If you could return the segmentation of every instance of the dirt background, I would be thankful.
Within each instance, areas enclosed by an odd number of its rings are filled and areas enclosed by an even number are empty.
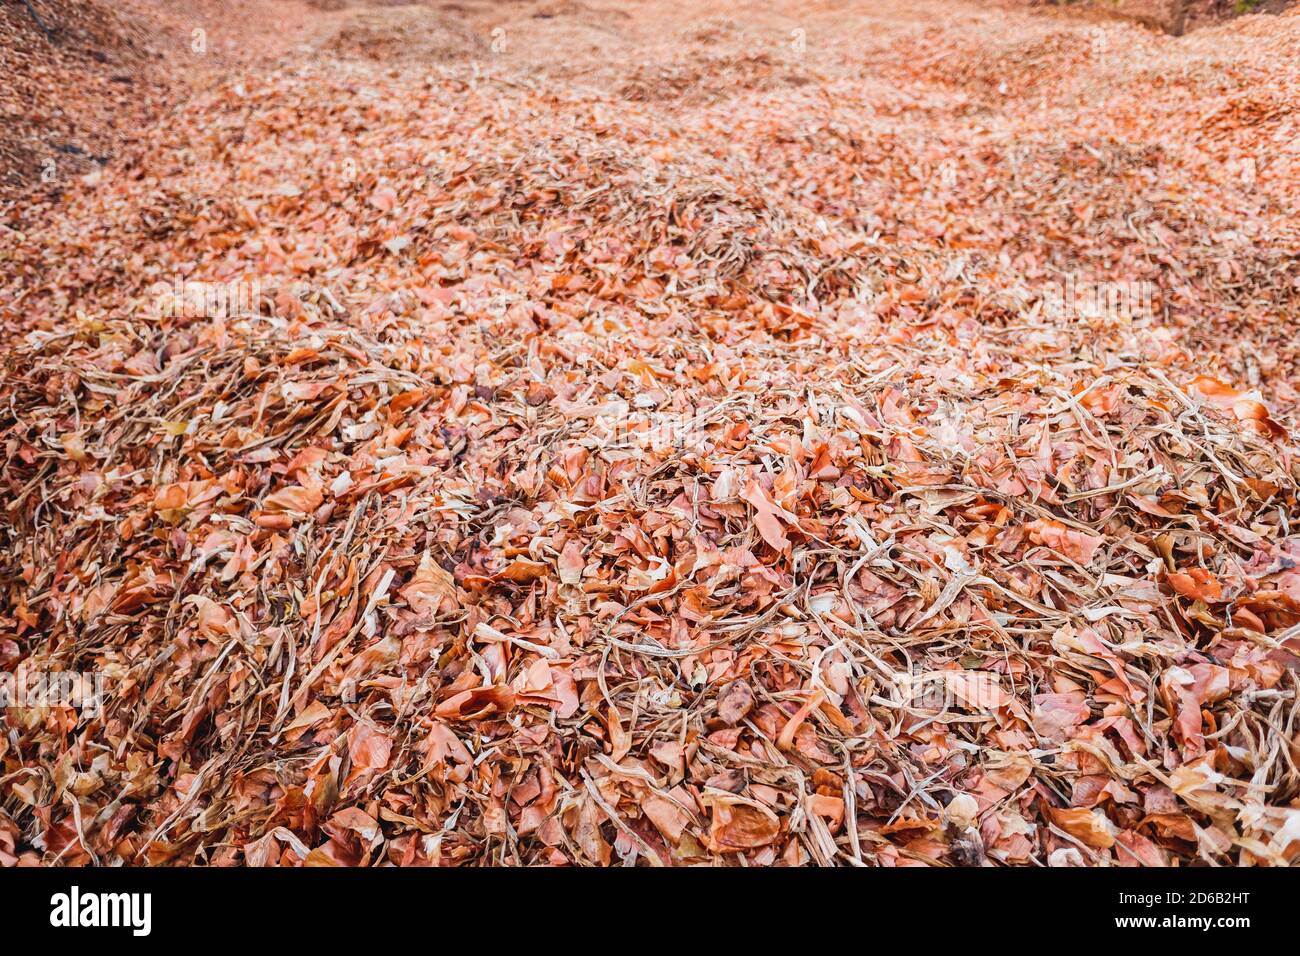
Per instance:
[[[516,34],[573,47],[576,40],[596,51],[619,39],[621,26],[641,17],[636,4],[589,5],[575,0],[455,0],[415,4],[382,0],[116,0],[31,0],[30,9],[18,0],[0,2],[0,69],[8,80],[0,90],[0,207],[42,188],[56,193],[69,178],[94,171],[139,141],[141,131],[199,87],[233,68],[268,61],[306,43],[340,56],[390,60],[395,64],[468,61],[492,52],[492,28],[508,21]],[[1119,11],[1113,3],[1042,0],[990,0],[987,6],[1032,7],[1045,16],[1103,22],[1129,14],[1154,25],[1164,22],[1167,0],[1125,0]],[[1234,0],[1191,0],[1186,9],[1186,27],[1190,30],[1246,14],[1278,13],[1294,5],[1290,0],[1264,0],[1250,5]],[[674,98],[682,93],[683,76],[633,70],[624,80],[630,96]],[[770,64],[760,56],[749,63],[751,73],[763,73]],[[742,26],[730,20],[725,28],[735,34]],[[608,73],[609,64],[583,63]]]

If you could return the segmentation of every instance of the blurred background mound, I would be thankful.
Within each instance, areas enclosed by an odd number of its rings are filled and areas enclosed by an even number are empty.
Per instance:
[[[60,172],[87,173],[103,162],[156,105],[160,84],[156,69],[164,56],[156,27],[129,5],[88,0],[32,0],[30,6],[15,0],[0,4],[0,66],[7,80],[0,88],[0,196],[42,180],[53,181]]]
[[[1190,30],[1224,20],[1254,14],[1277,14],[1294,10],[1294,0],[1030,0],[1030,5],[1066,9],[1088,17],[1125,19],[1142,23],[1174,35],[1181,35]]]
[[[94,172],[120,153],[168,107],[179,101],[194,84],[218,71],[282,50],[287,39],[298,36],[317,14],[304,0],[279,0],[272,4],[251,0],[0,0],[0,115],[0,208],[33,192],[57,194],[71,178]]]
[[[423,5],[409,4],[398,5],[374,4],[375,9],[362,10],[342,22],[327,45],[330,51],[341,56],[387,61],[449,62],[480,56],[489,49],[483,38],[460,25],[455,16]],[[313,0],[318,3],[343,5],[344,0]]]

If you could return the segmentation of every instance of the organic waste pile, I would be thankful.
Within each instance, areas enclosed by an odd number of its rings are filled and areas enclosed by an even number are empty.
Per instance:
[[[99,675],[103,706],[11,706],[0,742],[0,864],[413,865],[1287,865],[1300,851],[1300,538],[1296,356],[1299,16],[1249,17],[1173,40],[1130,24],[1092,24],[977,3],[853,3],[846,7],[590,3],[472,4],[434,14],[349,8],[320,13],[318,44],[208,83],[117,162],[0,218],[6,353],[1,388],[0,669]],[[379,36],[387,17],[443,56],[401,57]]]

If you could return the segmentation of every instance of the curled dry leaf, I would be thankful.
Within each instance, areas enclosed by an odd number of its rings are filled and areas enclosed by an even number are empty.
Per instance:
[[[399,593],[416,614],[431,615],[453,611],[458,605],[458,590],[452,575],[435,562],[426,550],[415,573]]]
[[[584,562],[580,545],[575,539],[567,542],[559,557],[557,564],[558,575],[562,584],[576,585],[581,583]]]
[[[1032,540],[1046,545],[1077,562],[1086,565],[1090,563],[1097,550],[1104,542],[1104,537],[1068,528],[1064,523],[1053,519],[1038,519],[1025,526]]]
[[[718,704],[718,716],[726,725],[735,726],[752,710],[754,703],[754,695],[750,686],[744,679],[738,679],[727,686],[720,696]]]
[[[777,838],[781,828],[780,818],[767,807],[756,801],[731,795],[706,793],[701,800],[711,813],[711,821],[708,836],[710,848],[717,852],[732,852],[752,849],[770,844]]]

